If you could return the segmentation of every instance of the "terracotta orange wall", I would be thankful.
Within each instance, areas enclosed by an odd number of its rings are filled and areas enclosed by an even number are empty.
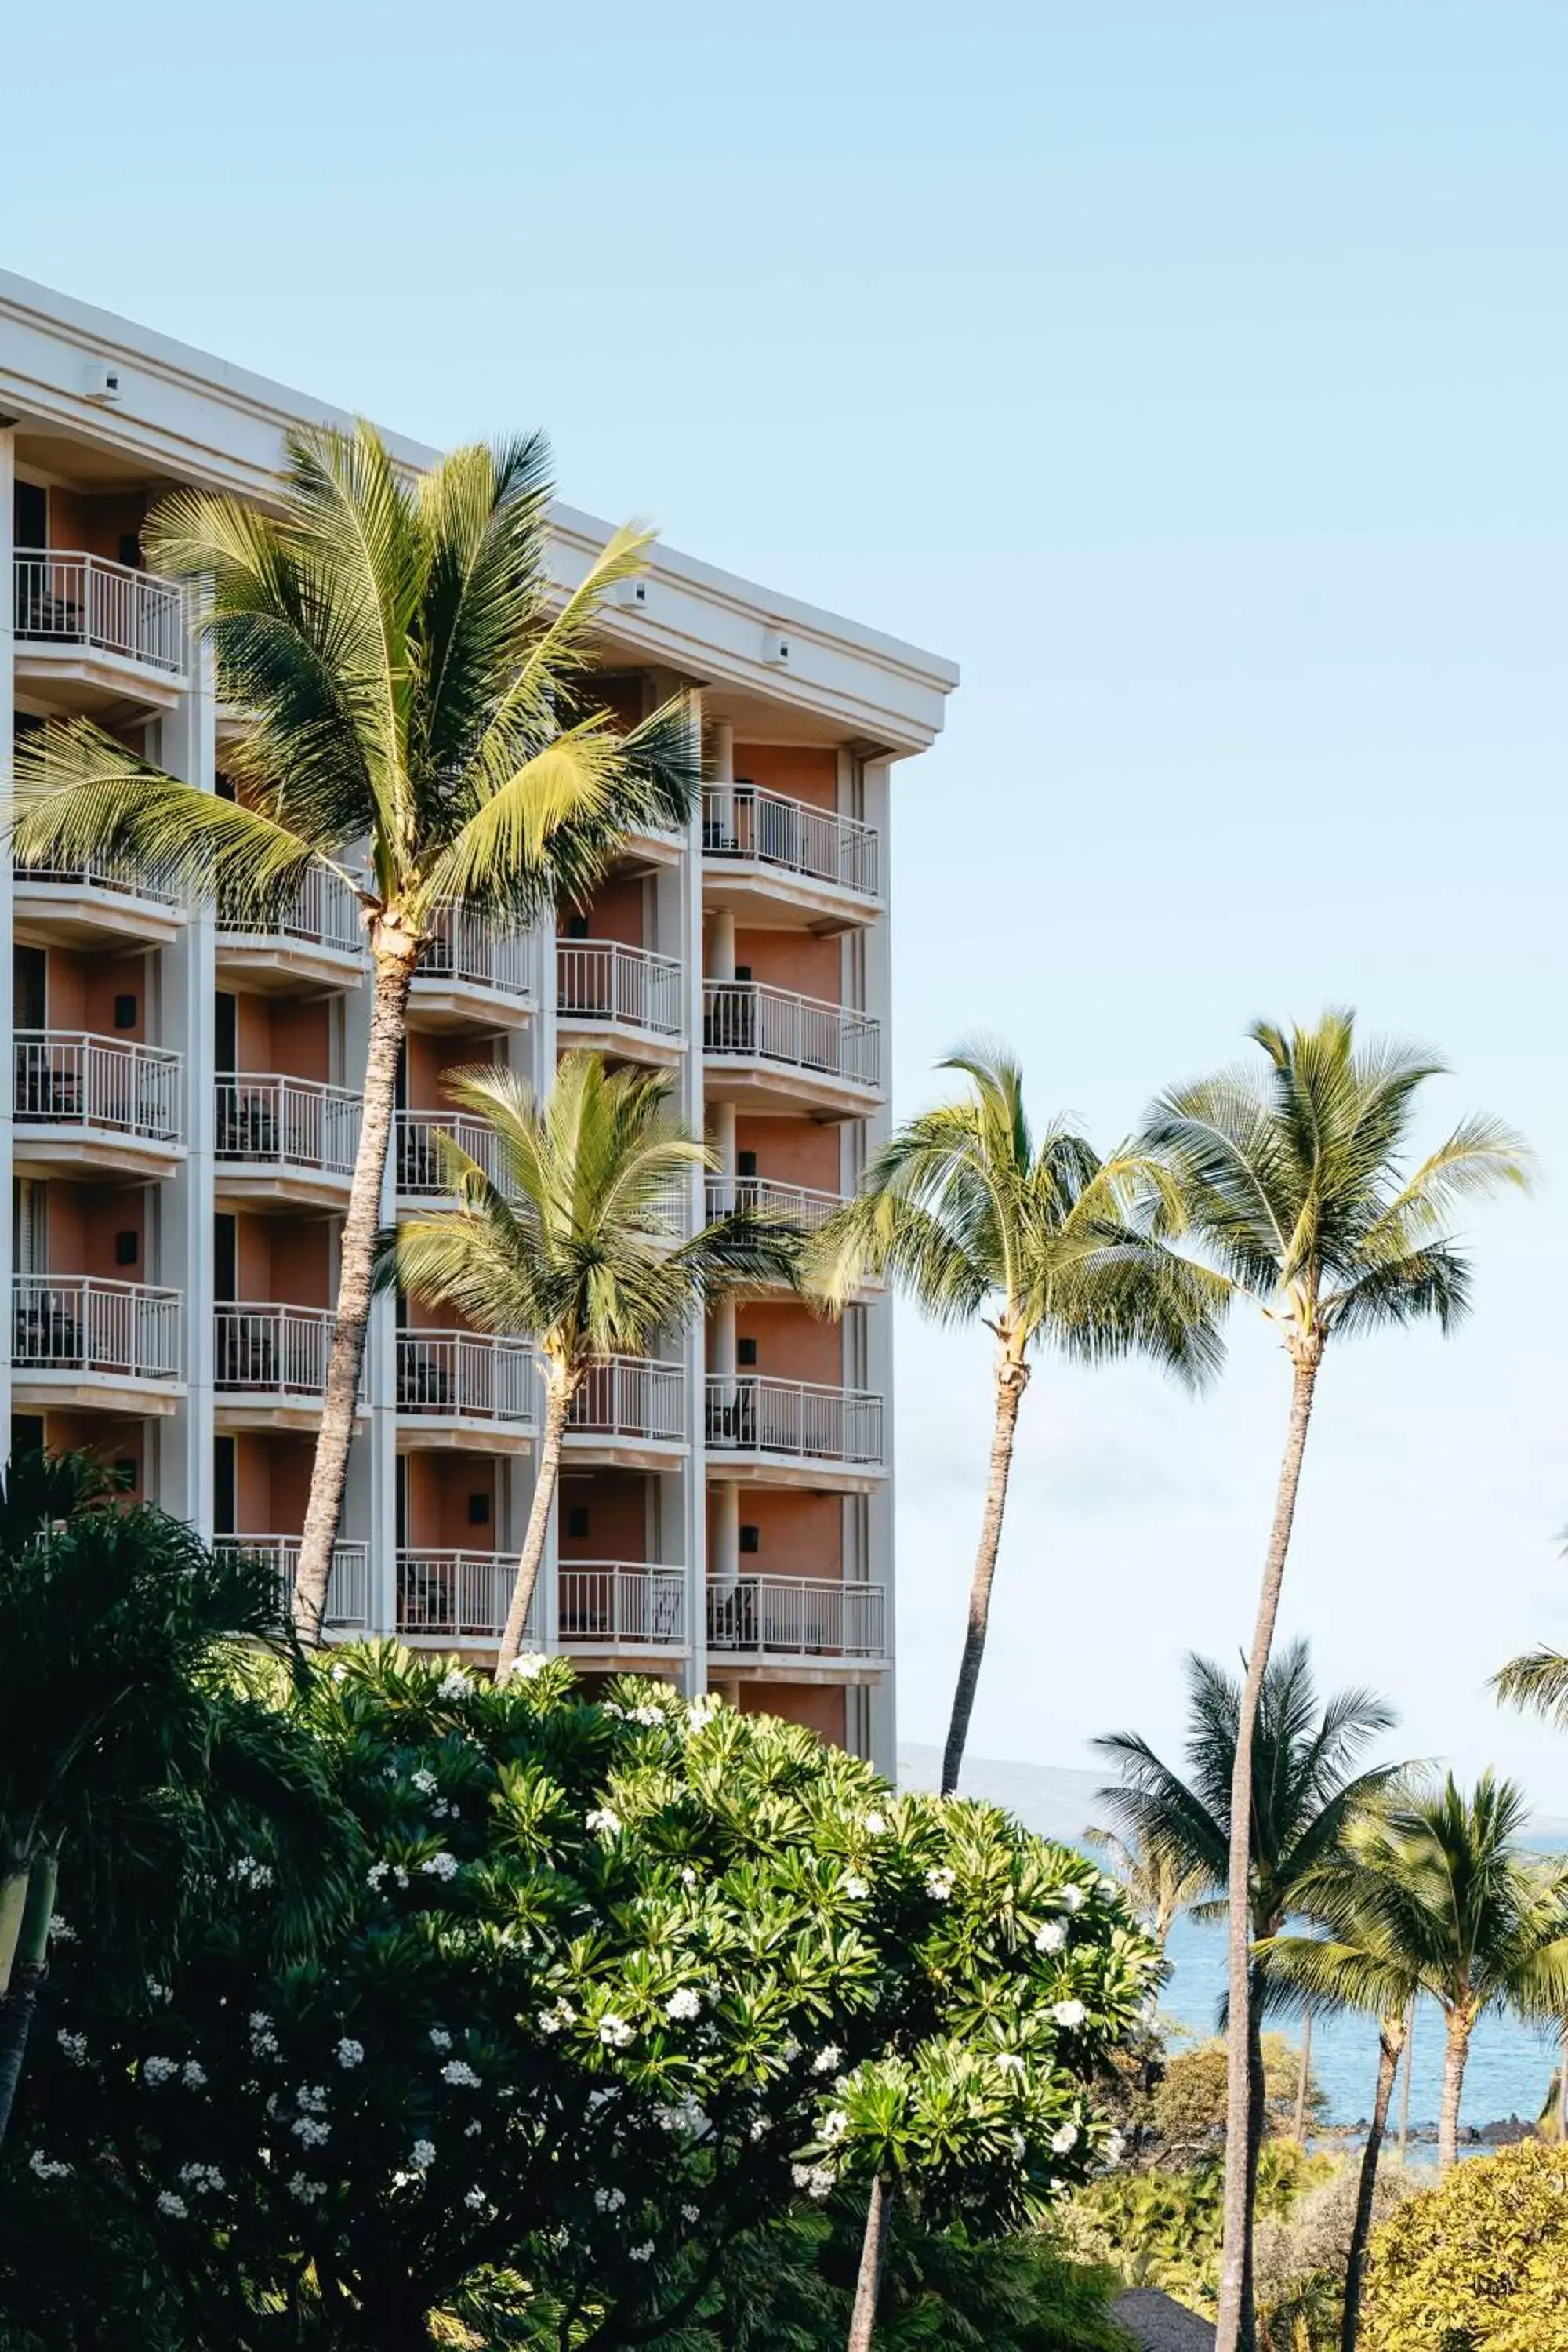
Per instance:
[[[841,1182],[841,1155],[837,1128],[805,1118],[741,1117],[736,1117],[735,1150],[756,1152],[758,1176],[837,1193]]]
[[[408,1456],[408,1541],[414,1548],[499,1549],[496,1517],[496,1485],[494,1463],[482,1455],[416,1452]],[[468,1495],[482,1492],[490,1498],[490,1517],[483,1526],[471,1525],[468,1516]]]
[[[80,1274],[130,1281],[145,1281],[145,1190],[138,1186],[80,1185],[53,1181],[47,1188],[48,1270],[54,1274]],[[136,1264],[119,1265],[115,1258],[115,1237],[126,1229],[140,1236]]]
[[[842,1000],[842,967],[840,945],[837,939],[820,938],[805,932],[736,929],[735,960],[738,966],[749,966],[753,980],[836,1003]]]
[[[287,1219],[241,1213],[237,1220],[237,1248],[238,1285],[241,1299],[321,1307],[331,1304],[330,1229],[325,1219]]]
[[[132,1042],[146,1038],[147,963],[143,956],[109,958],[52,949],[47,957],[46,1003],[48,1026],[64,1031],[84,1031]],[[117,1031],[114,1023],[114,998],[126,992],[136,999],[137,1020],[133,1028]]]
[[[837,810],[837,755],[832,748],[742,744],[736,741],[733,750],[733,772],[737,779],[748,780],[755,784],[823,809]]]
[[[776,1488],[742,1487],[739,1502],[739,1523],[758,1528],[759,1551],[740,1556],[741,1573],[821,1577],[837,1582],[843,1575],[843,1502],[837,1495]],[[710,1554],[712,1517],[718,1497],[710,1493]]]
[[[407,1040],[407,1099],[409,1108],[426,1111],[451,1108],[445,1086],[445,1075],[451,1070],[490,1063],[496,1058],[486,1041],[474,1035],[440,1034],[416,1030],[409,1033]]]
[[[562,1478],[559,1507],[559,1550],[562,1560],[592,1559],[641,1562],[647,1558],[647,1515],[646,1480],[640,1473],[604,1469],[586,1474],[567,1474]],[[585,1507],[589,1512],[589,1534],[585,1538],[568,1535],[568,1511],[574,1507]]]
[[[45,1447],[49,1452],[84,1451],[111,1468],[121,1460],[135,1464],[135,1477],[128,1494],[132,1500],[144,1496],[145,1428],[141,1422],[112,1419],[89,1412],[50,1412],[45,1414]]]
[[[633,673],[612,673],[593,680],[588,693],[597,706],[610,712],[619,729],[628,730],[639,723],[645,713],[645,687],[642,676]]]
[[[742,1681],[739,1691],[739,1704],[742,1712],[770,1715],[806,1726],[826,1741],[843,1748],[846,1744],[846,1694],[840,1687],[780,1684],[755,1685]]]
[[[312,1454],[311,1440],[286,1435],[240,1433],[236,1440],[237,1516],[241,1532],[289,1535],[301,1532],[310,1475]]]
[[[805,1306],[788,1302],[741,1301],[736,1307],[736,1338],[753,1337],[758,1341],[758,1360],[754,1366],[738,1365],[742,1376],[753,1370],[760,1375],[839,1386],[843,1381],[843,1348],[839,1326],[813,1315]]]
[[[90,495],[53,486],[49,490],[48,528],[50,546],[98,554],[114,562],[118,560],[121,535],[139,532],[147,512],[148,499],[144,492]]]
[[[330,1077],[330,1007],[325,1000],[269,999],[259,995],[241,993],[237,1000],[237,1059],[241,1070],[260,1073],[274,1072],[325,1083]]]
[[[603,884],[584,909],[563,905],[558,915],[558,936],[566,939],[569,917],[579,910],[585,916],[589,939],[612,940],[633,946],[644,946],[645,891],[641,877],[613,877]]]

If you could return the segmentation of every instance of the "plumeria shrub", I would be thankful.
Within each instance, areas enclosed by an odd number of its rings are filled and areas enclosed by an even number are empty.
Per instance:
[[[265,1849],[192,1883],[168,1979],[129,1999],[107,1985],[86,1935],[56,1951],[39,2021],[38,2063],[7,2164],[5,2197],[139,2232],[148,2266],[201,2336],[237,2348],[305,2342],[395,2352],[428,2342],[427,2315],[498,2273],[552,2300],[560,2344],[643,2339],[696,2311],[736,2240],[771,2218],[881,2170],[907,2176],[927,2217],[988,2236],[1018,2227],[1117,2158],[1095,2082],[1147,2007],[1160,1962],[1110,1880],[985,1806],[890,1793],[868,1768],[795,1727],[627,1680],[590,1704],[565,1662],[531,1661],[500,1691],[453,1665],[370,1644],[301,1669],[276,1696],[326,1757],[356,1856],[353,1890],[307,1955],[284,1967],[268,1959],[272,1870]]]

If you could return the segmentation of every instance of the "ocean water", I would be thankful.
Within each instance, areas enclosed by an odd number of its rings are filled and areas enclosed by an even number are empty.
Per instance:
[[[1461,2124],[1478,2126],[1515,2115],[1531,2121],[1541,2113],[1557,2061],[1556,2032],[1534,2028],[1505,2013],[1483,2017],[1473,2037],[1462,2098]],[[1369,2116],[1375,2084],[1377,2048],[1375,2021],[1368,2017],[1318,2018],[1313,2027],[1312,2066],[1329,2103],[1330,2121],[1351,2125]],[[1213,2034],[1226,1976],[1225,1930],[1221,1925],[1201,1926],[1184,1916],[1173,1927],[1167,1950],[1174,1970],[1161,1996],[1161,2011],[1202,2039]],[[1423,2002],[1415,2021],[1410,2111],[1412,2127],[1436,2125],[1439,2098],[1443,2045],[1442,2019],[1435,2004]],[[1297,2039],[1300,2026],[1280,2017],[1269,2028]],[[1404,2074],[1394,2091],[1390,2127],[1396,2124]],[[1413,2158],[1429,2152],[1415,2147]]]

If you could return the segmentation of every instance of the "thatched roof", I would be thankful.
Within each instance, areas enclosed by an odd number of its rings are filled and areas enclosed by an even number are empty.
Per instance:
[[[1125,2294],[1112,2306],[1112,2315],[1146,2352],[1212,2352],[1215,2342],[1215,2327],[1156,2289],[1137,2289]]]

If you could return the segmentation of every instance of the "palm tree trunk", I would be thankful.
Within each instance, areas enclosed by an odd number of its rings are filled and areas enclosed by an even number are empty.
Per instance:
[[[1466,2010],[1458,2006],[1447,2012],[1446,2040],[1438,2128],[1438,2171],[1447,2171],[1458,2160],[1458,2143],[1463,2082],[1473,2021]]]
[[[1394,2079],[1406,2037],[1404,2013],[1381,2017],[1379,2023],[1379,2057],[1373,2116],[1361,2166],[1356,2203],[1348,2249],[1342,2329],[1342,2352],[1355,2352],[1364,2257],[1372,2222],[1377,2172]]]
[[[1413,1995],[1407,2011],[1405,2041],[1405,2071],[1402,2084],[1398,2147],[1399,2160],[1402,2164],[1406,2160],[1410,2119],[1411,2090],[1414,2064],[1414,2044],[1418,1997]]]
[[[545,1411],[537,1475],[519,1568],[498,1654],[496,1671],[498,1685],[510,1674],[522,1644],[529,1612],[542,1557],[557,1482],[563,1441],[573,1393],[567,1379],[547,1375]]]
[[[1312,2012],[1309,2009],[1304,2012],[1299,2076],[1294,2117],[1294,2137],[1299,2146],[1305,2147],[1307,2106],[1311,2061],[1312,2033]]]
[[[1560,2059],[1558,2075],[1558,2131],[1560,2147],[1568,2150],[1568,2017],[1563,2021],[1560,2034]]]
[[[994,1378],[994,1429],[981,1531],[972,1580],[967,1630],[942,1763],[942,1794],[956,1793],[987,1634],[991,1593],[998,1551],[1018,1412],[1029,1375],[1029,1366],[1003,1350],[999,1355]]]
[[[1248,2067],[1248,2121],[1245,2194],[1247,2216],[1239,2342],[1245,2352],[1252,2352],[1256,2342],[1256,2306],[1254,2264],[1254,2242],[1258,2178],[1266,2127],[1266,2084],[1262,2044],[1263,1982],[1261,1971],[1255,1969],[1249,1974],[1247,2032]],[[1281,1923],[1270,1920],[1258,1932],[1276,1933]]]
[[[58,1871],[57,1857],[47,1853],[37,1855],[32,1865],[8,1990],[0,2007],[0,2144],[4,2143],[14,2106],[39,1985],[47,1965],[48,1932],[53,1914]]]
[[[0,1999],[4,1998],[8,1987],[26,1906],[30,1873],[26,1856],[14,1853],[7,1855],[0,1882]]]
[[[336,1318],[293,1598],[294,1622],[302,1642],[319,1644],[327,1600],[363,1363],[386,1159],[395,1108],[398,1066],[405,1034],[409,992],[420,949],[399,935],[398,946],[376,943],[374,989],[363,1089],[361,1132],[342,1241]]]
[[[1263,1678],[1270,1654],[1321,1354],[1305,1347],[1294,1359],[1290,1412],[1255,1631],[1240,1701],[1232,1781],[1228,1866],[1228,1962],[1227,2087],[1223,2245],[1215,2352],[1250,2352],[1250,2328],[1243,2335],[1250,2233],[1247,2152],[1249,2137],[1249,1930],[1253,1743]]]
[[[886,2180],[879,2174],[871,2182],[859,2268],[846,2352],[871,2352],[879,2296],[885,2267],[891,2211],[891,2192]]]

